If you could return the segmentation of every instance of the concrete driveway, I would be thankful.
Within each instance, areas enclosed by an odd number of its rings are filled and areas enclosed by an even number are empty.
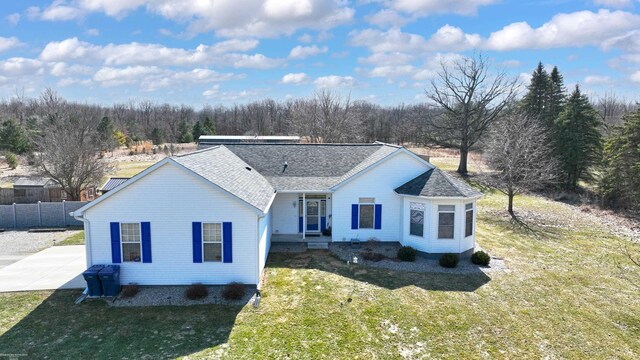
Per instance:
[[[73,246],[57,246],[48,248],[5,267],[0,270],[0,292],[24,291],[39,290],[84,288],[86,284],[81,274],[86,269],[85,245],[75,245]]]

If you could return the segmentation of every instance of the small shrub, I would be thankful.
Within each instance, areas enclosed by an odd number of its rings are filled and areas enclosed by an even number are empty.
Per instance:
[[[455,254],[447,253],[448,254],[444,254],[440,257],[439,262],[440,266],[447,268],[455,268],[457,265],[459,261],[459,256]]]
[[[129,285],[124,285],[122,288],[121,296],[124,298],[132,298],[138,294],[139,290],[140,290],[138,285],[136,284],[131,284]]]
[[[222,293],[223,298],[227,300],[241,300],[245,295],[245,288],[243,284],[237,283],[231,283],[227,285],[226,285]]]
[[[416,256],[417,252],[415,249],[409,246],[403,246],[398,250],[397,255],[398,259],[402,261],[406,261],[411,262],[415,261]]]
[[[18,165],[18,159],[16,155],[10,152],[8,152],[5,157],[7,163],[11,170],[12,169],[16,169]]]
[[[483,251],[477,251],[471,255],[471,262],[474,264],[484,266],[488,266],[490,262],[490,255]]]
[[[361,254],[361,255],[364,260],[376,262],[380,261],[386,258],[386,256],[384,254],[372,252],[373,251],[368,251]]]
[[[208,296],[208,291],[207,287],[201,284],[194,284],[190,286],[185,290],[185,297],[190,300],[197,300],[205,298]]]

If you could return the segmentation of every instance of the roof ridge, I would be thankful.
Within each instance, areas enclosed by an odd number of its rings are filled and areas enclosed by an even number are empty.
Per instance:
[[[212,145],[212,146],[202,149],[187,153],[171,156],[171,158],[176,158],[188,156],[192,155],[197,154],[215,149],[222,147],[224,145]]]
[[[371,143],[271,143],[259,142],[261,143],[253,142],[245,142],[243,143],[229,143],[221,144],[221,146],[228,145],[237,145],[239,146],[248,145],[246,146],[255,145],[284,146],[376,146],[385,145],[395,147],[398,145],[393,145],[382,143],[377,142]]]
[[[453,175],[449,175],[449,174],[442,170],[438,168],[436,168],[439,172],[443,174],[443,176],[447,182],[448,182],[458,191],[460,195],[464,196],[464,194],[457,184],[454,183],[451,178],[448,178]]]

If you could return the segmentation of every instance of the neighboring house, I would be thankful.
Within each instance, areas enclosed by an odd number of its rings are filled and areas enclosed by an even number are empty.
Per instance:
[[[240,143],[269,143],[273,144],[278,143],[300,143],[300,136],[245,136],[223,135],[201,135],[197,140],[199,149],[207,148],[213,145]]]
[[[319,236],[324,229],[331,228],[330,242],[361,240],[398,241],[431,256],[443,253],[470,254],[475,246],[475,201],[482,195],[403,147],[379,143],[371,144],[228,144],[162,160],[71,215],[84,222],[88,265],[120,263],[122,283],[155,284],[225,284],[234,281],[257,285],[264,268],[272,239],[306,241],[309,236]]]
[[[47,177],[22,177],[14,182],[12,189],[2,189],[2,194],[0,201],[3,204],[10,204],[14,203],[21,204],[27,204],[41,202],[59,202],[67,199],[67,195],[59,183],[52,179]],[[81,196],[81,201],[88,201],[93,200],[96,196],[96,191],[93,186],[82,191]]]
[[[111,177],[97,190],[100,195],[103,195],[112,190],[123,183],[130,179],[127,177]]]

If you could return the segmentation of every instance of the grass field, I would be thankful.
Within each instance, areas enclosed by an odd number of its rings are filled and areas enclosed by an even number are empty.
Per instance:
[[[96,358],[165,358],[169,357],[251,359],[280,358],[298,359],[317,358],[373,359],[402,358],[514,358],[635,359],[640,356],[640,289],[621,275],[620,265],[625,261],[619,250],[622,241],[577,209],[536,196],[524,196],[516,198],[516,208],[531,227],[529,231],[511,225],[505,213],[506,197],[489,191],[479,203],[477,242],[491,254],[506,259],[509,271],[490,275],[417,274],[359,267],[353,268],[321,251],[298,254],[270,254],[260,308],[233,308],[210,305],[146,308],[111,308],[97,300],[73,306],[78,291],[35,292],[0,295],[0,353],[23,353],[32,358],[76,358],[82,356]]]
[[[132,177],[136,175],[155,163],[155,161],[151,162],[140,162],[122,161],[117,163],[117,169],[114,174],[110,175],[113,177]]]
[[[80,231],[80,232],[70,236],[63,240],[59,242],[56,242],[56,246],[77,245],[84,245],[85,243],[84,235],[84,231]]]

